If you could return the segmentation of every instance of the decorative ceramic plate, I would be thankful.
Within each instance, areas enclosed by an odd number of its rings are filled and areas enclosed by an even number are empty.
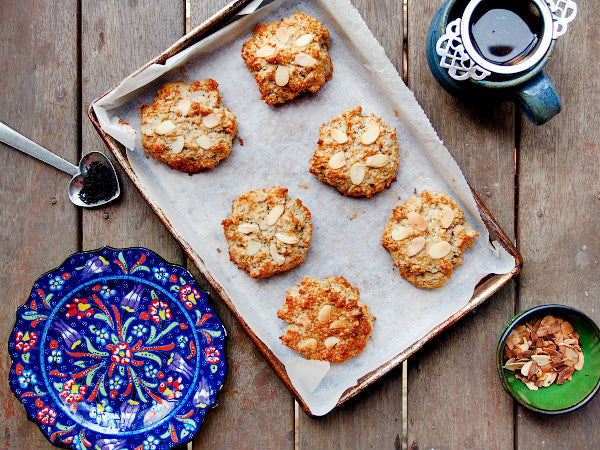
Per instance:
[[[199,289],[190,273],[182,267],[169,264],[149,250],[140,248],[117,249],[107,248],[72,255],[58,268],[40,277],[34,285],[28,301],[17,310],[17,321],[9,341],[9,352],[13,362],[9,377],[12,391],[24,405],[28,414],[51,442],[81,450],[160,450],[189,441],[200,426],[207,407],[213,404],[225,377],[226,367],[224,349],[225,331],[218,317],[208,305],[206,293]]]

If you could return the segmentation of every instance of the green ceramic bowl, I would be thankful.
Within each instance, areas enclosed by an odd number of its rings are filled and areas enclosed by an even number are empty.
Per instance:
[[[532,411],[544,414],[555,415],[573,411],[589,403],[600,388],[600,329],[587,315],[571,307],[560,305],[543,305],[527,310],[516,315],[506,326],[499,340],[496,352],[496,364],[501,383],[508,394],[522,406]],[[546,388],[541,388],[536,391],[531,391],[509,371],[503,368],[503,353],[506,340],[513,328],[530,320],[543,317],[548,314],[568,320],[579,335],[585,363],[582,370],[575,372],[571,381],[561,385],[553,384]]]

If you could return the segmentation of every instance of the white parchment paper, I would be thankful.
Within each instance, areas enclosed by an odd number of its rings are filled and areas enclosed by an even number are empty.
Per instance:
[[[459,168],[438,137],[427,118],[358,13],[348,0],[280,0],[243,18],[167,61],[165,65],[153,65],[93,105],[102,128],[128,148],[127,156],[142,185],[191,247],[200,255],[213,277],[224,289],[245,321],[285,366],[292,383],[314,415],[324,415],[333,408],[345,390],[355,385],[357,380],[400,353],[467,304],[479,279],[490,273],[506,273],[514,267],[514,260],[503,248],[493,249],[469,188]],[[189,82],[210,77],[218,81],[225,105],[237,116],[243,146],[236,142],[232,154],[216,168],[190,177],[144,155],[139,139],[140,107],[152,102],[158,88],[167,81],[181,80]],[[383,229],[394,207],[411,196],[416,188],[449,192],[466,212],[467,220],[480,234],[473,249],[466,252],[464,262],[442,289],[428,291],[416,288],[399,276],[387,251],[379,244]],[[371,340],[363,353],[341,365],[307,361],[279,342],[286,324],[275,316],[288,290],[306,274],[320,279],[341,274],[360,289],[361,299],[377,318]],[[291,271],[267,279],[253,280],[230,261],[221,222],[230,215],[232,200],[244,192],[273,186],[288,187],[290,196],[298,198],[311,210],[314,229],[311,248],[304,263]],[[288,16],[299,10],[321,19],[331,34],[330,54],[334,65],[334,76],[316,95],[306,95],[281,106],[271,107],[262,102],[253,78],[241,58],[241,48],[257,21],[266,22]],[[359,104],[367,114],[372,112],[397,128],[401,161],[396,183],[369,199],[345,197],[309,173],[309,160],[315,148],[321,124]],[[139,132],[134,134],[118,124],[120,117]]]

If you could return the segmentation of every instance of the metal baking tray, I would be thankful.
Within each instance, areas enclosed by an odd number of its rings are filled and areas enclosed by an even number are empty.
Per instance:
[[[356,385],[345,391],[337,403],[336,407],[353,397],[402,363],[406,359],[420,349],[423,345],[485,301],[521,271],[522,260],[518,251],[476,194],[471,188],[482,219],[490,233],[490,238],[497,240],[515,260],[515,267],[508,273],[500,275],[489,274],[479,282],[470,301],[456,313],[438,325],[422,338],[378,368],[359,379]],[[226,292],[215,280],[200,257],[171,224],[168,216],[157,206],[149,192],[145,189],[128,161],[125,149],[102,129],[94,111],[93,104],[116,88],[115,86],[97,98],[88,109],[88,115],[95,128],[125,172],[160,219],[182,247],[188,256],[222,299],[291,393],[296,397],[302,408],[309,416],[313,414],[293,386],[282,363],[256,335],[236,309]],[[128,76],[125,80],[134,76],[152,64],[163,63],[169,58],[220,29],[235,19],[237,13],[248,4],[251,0],[235,0],[156,57]]]

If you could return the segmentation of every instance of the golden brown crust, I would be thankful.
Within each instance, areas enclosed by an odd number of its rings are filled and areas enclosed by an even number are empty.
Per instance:
[[[281,338],[283,344],[304,355],[308,359],[321,360],[337,363],[343,362],[363,351],[372,331],[372,324],[375,319],[370,313],[368,307],[360,302],[360,292],[343,277],[330,277],[322,281],[306,276],[286,294],[285,302],[278,312],[278,317],[289,324]]]
[[[309,170],[321,180],[335,187],[345,195],[370,197],[375,193],[389,187],[396,178],[396,172],[399,166],[399,148],[396,137],[396,130],[379,118],[373,115],[363,116],[361,106],[344,112],[321,127],[317,148],[311,159],[311,166]],[[376,132],[377,138],[372,142],[363,138],[369,129]],[[365,173],[359,181],[352,173],[357,170],[361,170]],[[341,159],[341,163],[334,164]],[[339,152],[344,152],[342,157]]]
[[[242,45],[242,55],[248,68],[254,76],[263,100],[269,105],[283,103],[296,97],[303,92],[317,92],[327,80],[331,79],[333,71],[332,63],[327,51],[329,44],[329,33],[319,20],[298,11],[289,18],[284,18],[277,22],[262,25],[258,23],[253,32],[253,37]],[[284,84],[276,79],[276,73],[279,66],[287,75],[288,79]],[[308,34],[313,37],[307,44],[303,45],[308,39]]]
[[[389,251],[395,266],[399,267],[401,276],[420,288],[439,288],[450,278],[453,269],[461,265],[464,251],[472,247],[478,234],[464,219],[465,215],[461,208],[445,193],[424,191],[418,196],[414,196],[408,199],[405,204],[396,207],[385,228],[381,241],[382,245]],[[415,213],[423,218],[427,226],[426,230],[419,229]],[[443,227],[445,214],[450,222],[447,227]],[[419,251],[420,243],[424,244]],[[417,254],[411,255],[415,250]],[[446,254],[440,257],[446,250]]]
[[[231,217],[222,222],[229,249],[230,258],[253,278],[268,277],[295,267],[303,262],[310,247],[312,232],[311,214],[299,199],[292,199],[287,196],[288,189],[278,187],[247,192],[233,201]]]
[[[166,163],[172,168],[190,173],[196,173],[204,169],[212,169],[230,154],[237,129],[236,117],[223,105],[217,82],[211,78],[200,81],[196,81],[190,85],[182,82],[168,83],[158,90],[157,96],[152,104],[142,106],[141,114],[142,147],[153,157]]]

